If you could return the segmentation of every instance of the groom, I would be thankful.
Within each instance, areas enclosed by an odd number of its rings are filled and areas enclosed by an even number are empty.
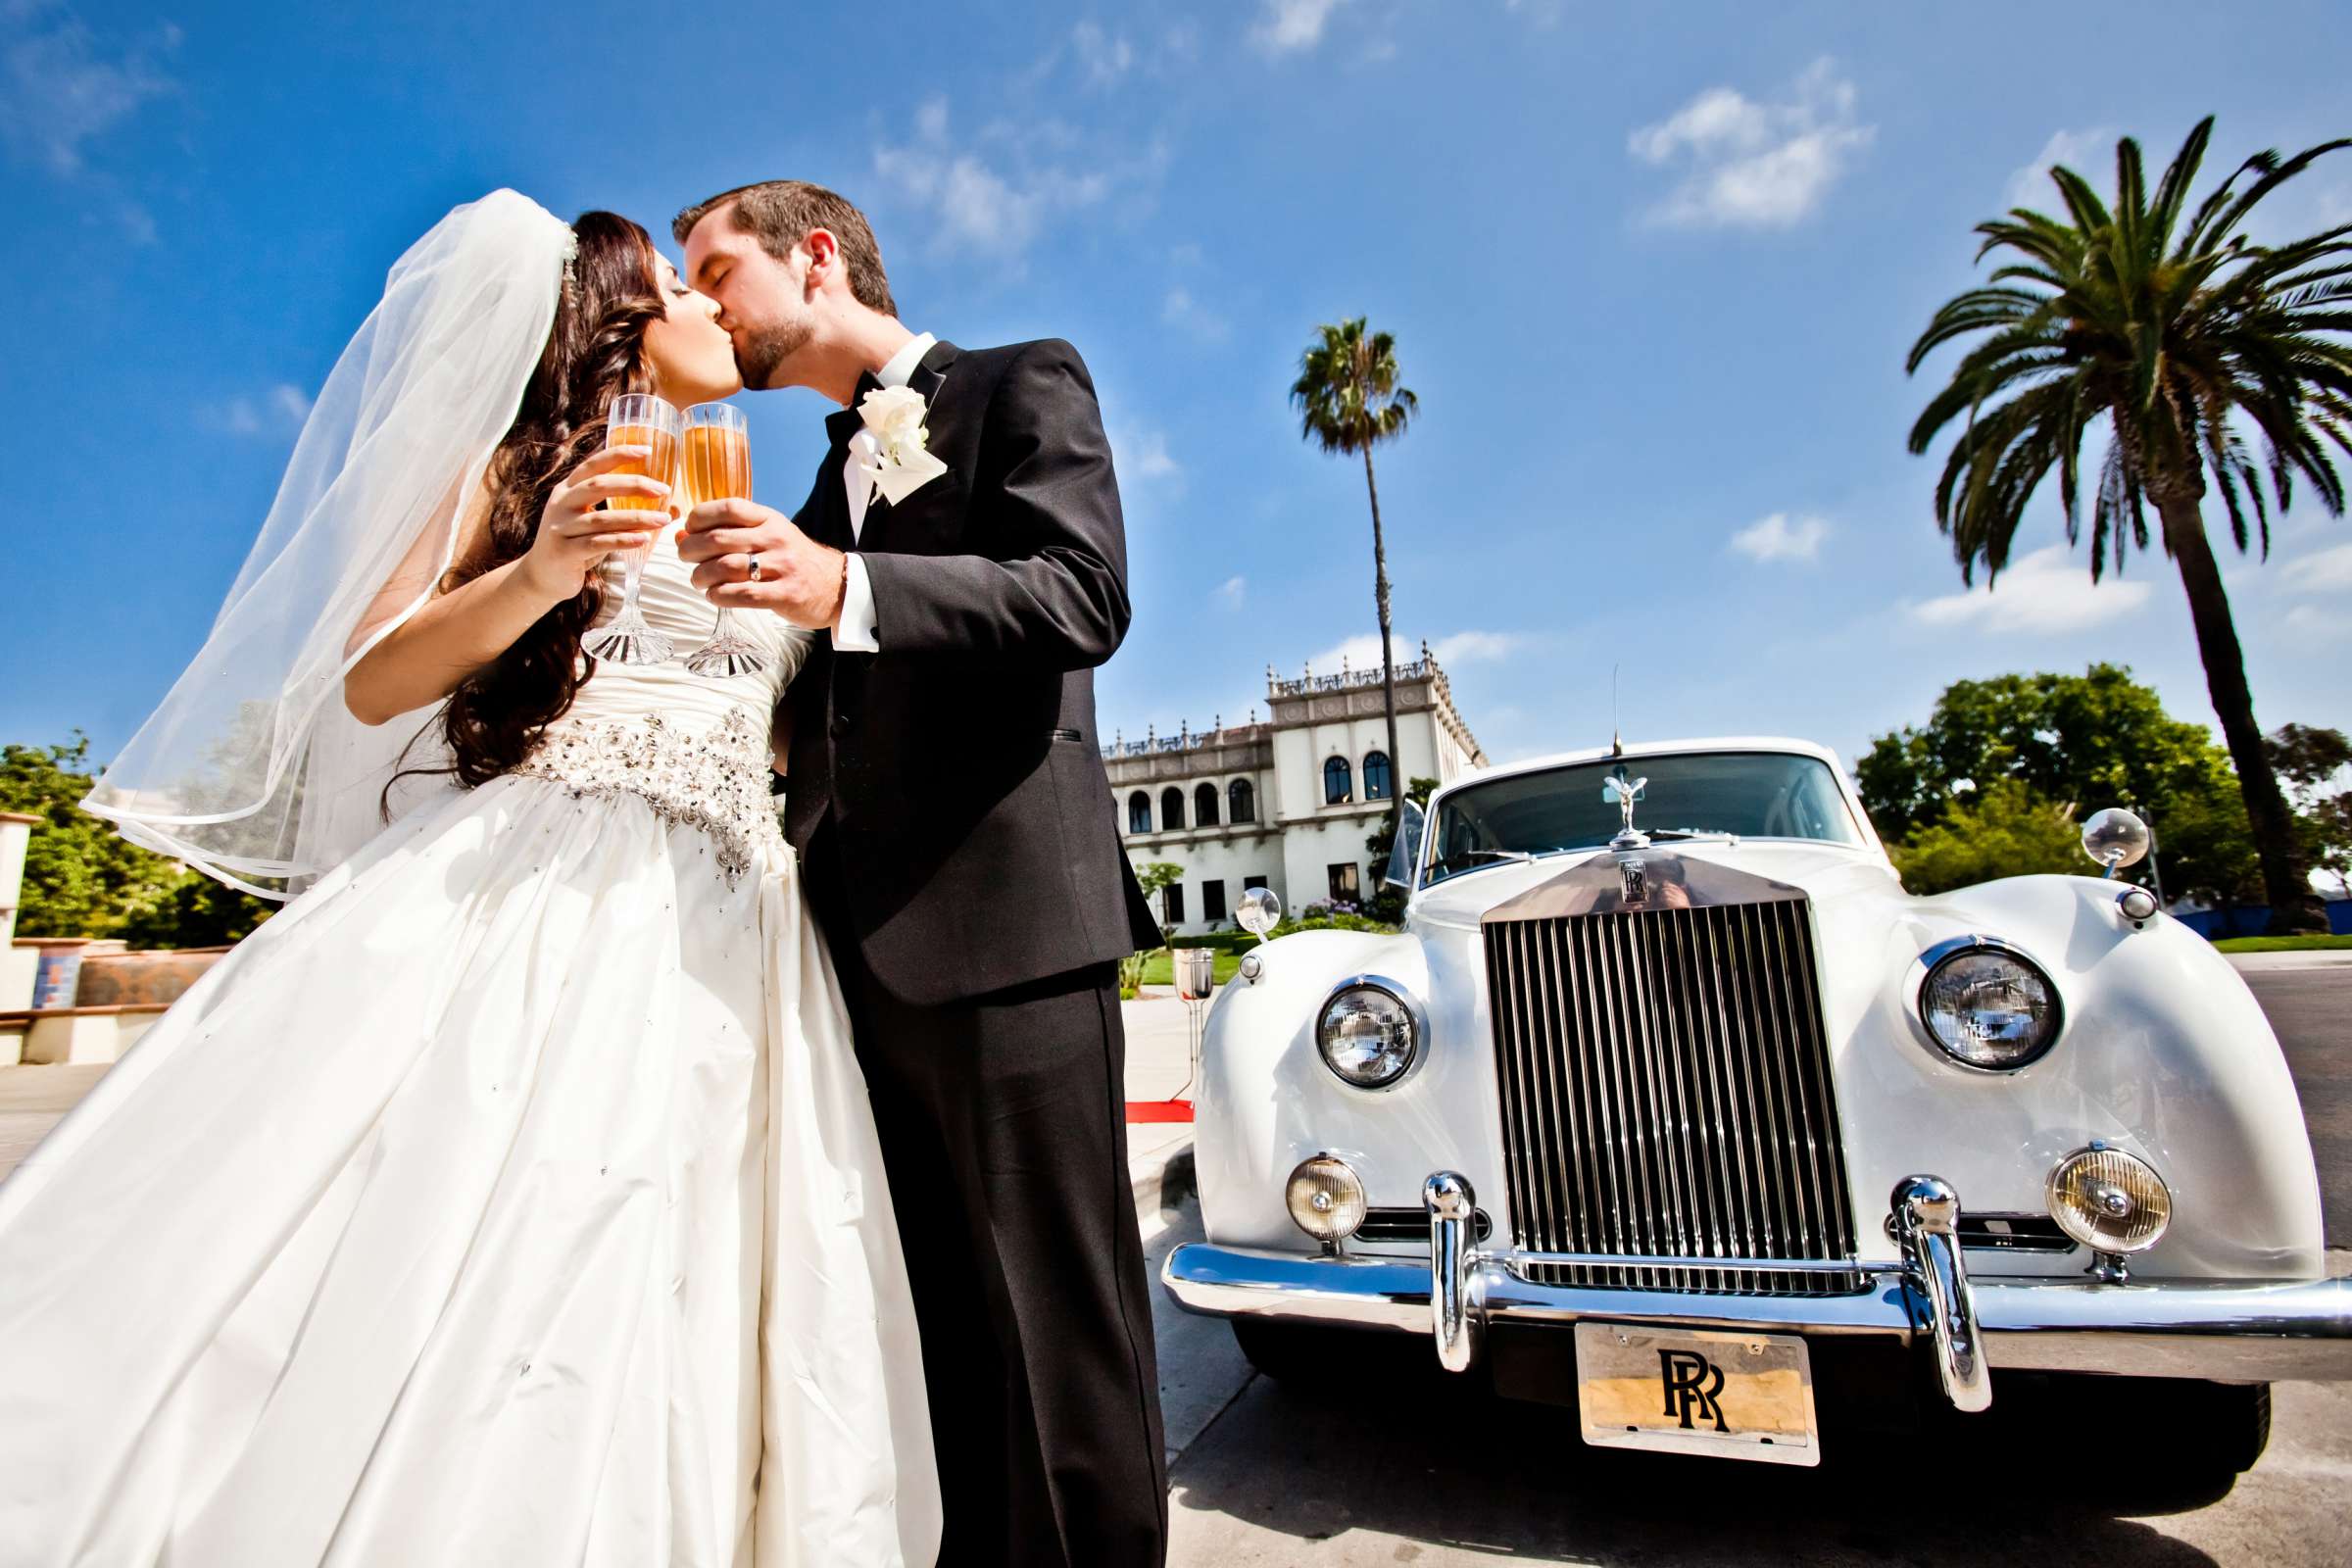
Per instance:
[[[680,551],[714,603],[770,610],[819,635],[788,693],[787,832],[841,976],[886,1158],[918,1313],[946,1513],[944,1563],[1142,1568],[1164,1559],[1165,1472],[1147,1285],[1125,1158],[1123,1049],[1114,961],[1159,937],[1120,847],[1099,749],[1091,670],[1114,653],[1130,620],[1121,504],[1092,384],[1076,350],[1058,339],[969,351],[903,326],[866,218],[834,192],[782,179],[727,191],[676,219],[689,283],[717,302],[748,388],[810,387],[845,407],[825,420],[832,443],[796,519],[749,502],[712,502],[694,511]]]

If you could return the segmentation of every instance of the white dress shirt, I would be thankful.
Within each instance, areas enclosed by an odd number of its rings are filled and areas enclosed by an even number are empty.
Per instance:
[[[870,582],[860,555],[854,550],[846,555],[844,598],[831,645],[839,652],[875,652],[879,649],[874,602]],[[853,541],[861,539],[862,524],[875,488],[864,466],[878,457],[879,447],[870,433],[861,427],[853,434],[845,461],[844,476]],[[905,387],[922,359],[938,340],[933,334],[921,333],[909,340],[874,373],[885,388]]]

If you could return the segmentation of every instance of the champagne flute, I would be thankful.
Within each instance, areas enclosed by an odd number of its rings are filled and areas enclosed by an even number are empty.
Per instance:
[[[674,482],[681,428],[679,412],[667,402],[652,394],[624,394],[614,399],[608,416],[607,446],[637,446],[649,450],[646,460],[631,460],[616,466],[613,472],[648,474],[666,483]],[[646,622],[638,602],[643,571],[659,527],[645,531],[645,543],[628,549],[624,565],[624,591],[620,611],[611,624],[582,641],[584,650],[596,658],[622,664],[645,665],[664,663],[676,656],[673,642]],[[659,511],[665,503],[644,495],[614,498],[608,504],[611,510]]]
[[[751,498],[751,466],[747,419],[741,409],[731,404],[714,402],[695,405],[686,411],[684,436],[685,478],[693,502]],[[694,674],[721,678],[765,670],[769,662],[765,650],[734,628],[728,608],[719,607],[709,642],[686,658],[686,667]]]

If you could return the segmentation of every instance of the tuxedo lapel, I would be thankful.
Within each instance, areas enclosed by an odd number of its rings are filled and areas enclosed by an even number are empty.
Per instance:
[[[961,352],[952,343],[941,339],[928,350],[909,376],[906,385],[924,398],[928,450],[949,464],[949,470],[894,507],[877,491],[870,499],[862,525],[858,548],[870,550],[891,548],[880,540],[889,534],[898,515],[918,511],[935,496],[958,485],[956,435],[961,430],[949,372]],[[949,389],[947,402],[941,400],[942,387]]]

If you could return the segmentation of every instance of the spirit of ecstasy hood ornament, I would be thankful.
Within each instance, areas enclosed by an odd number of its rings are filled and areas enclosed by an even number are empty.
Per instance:
[[[1608,844],[1621,875],[1623,900],[1628,905],[1642,905],[1647,899],[1647,872],[1640,852],[1649,847],[1649,839],[1634,827],[1635,805],[1644,797],[1646,778],[1633,778],[1621,760],[1606,778],[1601,789],[1604,801],[1619,805],[1622,814],[1622,829]]]
[[[1612,850],[1645,849],[1650,841],[1634,827],[1635,805],[1644,798],[1646,778],[1632,778],[1621,761],[1603,781],[1602,792],[1604,801],[1619,804],[1622,814],[1622,831],[1610,841]]]

